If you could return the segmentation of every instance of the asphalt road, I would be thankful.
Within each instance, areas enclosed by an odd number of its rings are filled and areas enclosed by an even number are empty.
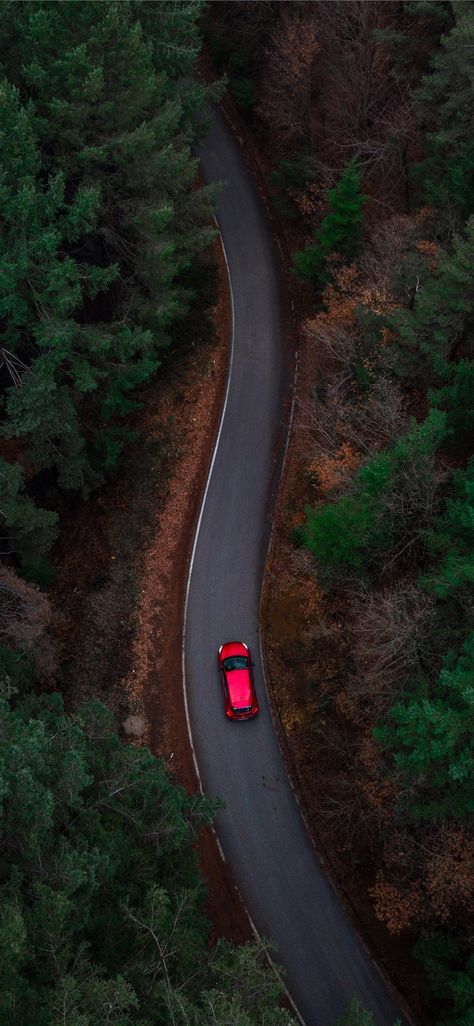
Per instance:
[[[307,1026],[333,1026],[355,994],[373,1012],[377,1026],[392,1026],[398,1011],[383,979],[365,951],[320,867],[289,785],[269,713],[259,649],[258,618],[263,563],[268,537],[268,498],[272,472],[272,449],[282,417],[283,350],[277,266],[267,223],[251,180],[221,116],[217,115],[201,155],[204,179],[224,182],[216,212],[227,256],[234,306],[234,341],[227,399],[219,438],[193,553],[185,628],[186,691],[195,752],[205,794],[224,798],[226,808],[217,814],[217,834],[257,931],[276,943],[289,991]],[[253,721],[234,723],[225,720],[216,660],[218,645],[229,640],[244,640],[252,649],[261,712]]]

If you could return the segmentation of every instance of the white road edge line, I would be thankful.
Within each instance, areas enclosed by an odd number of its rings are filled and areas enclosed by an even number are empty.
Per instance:
[[[230,271],[225,247],[216,216],[214,218],[219,235],[226,266],[231,300],[231,347],[225,397],[220,420],[218,432],[211,461],[195,533],[188,571],[183,617],[182,650],[182,679],[187,730],[195,768],[201,794],[204,793],[193,741],[187,696],[186,681],[185,653],[187,614],[190,586],[196,550],[208,492],[219,445],[229,394],[234,355],[235,313],[234,299]],[[218,840],[220,850],[223,856],[222,848]]]
[[[225,396],[218,431],[197,523],[188,570],[183,617],[182,650],[182,679],[184,702],[188,736],[200,792],[204,795],[202,783],[193,740],[187,695],[186,679],[185,653],[187,613],[191,579],[197,545],[206,501],[220,440],[228,399],[233,366],[234,353],[235,311],[234,299],[231,276],[225,246],[216,217],[214,218],[218,231],[226,266],[231,302],[231,349]],[[244,908],[253,932],[257,939],[261,939],[256,927],[237,886],[235,887]],[[282,983],[284,992],[302,1026],[307,1026],[298,1010],[286,986]],[[222,859],[227,865],[227,860],[224,853],[216,829],[212,827]],[[281,981],[281,973],[267,952],[268,963]],[[289,440],[288,432],[284,457],[285,463]],[[291,412],[291,423],[293,418],[294,404],[294,395]],[[259,632],[260,654],[261,652],[261,641]],[[263,672],[263,660],[261,659]]]

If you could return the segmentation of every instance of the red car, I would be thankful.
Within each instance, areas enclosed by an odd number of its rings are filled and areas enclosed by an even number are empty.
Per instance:
[[[259,708],[254,686],[250,649],[243,642],[229,642],[220,646],[218,653],[218,663],[222,675],[225,709],[226,716],[234,720],[244,720],[255,716],[258,712]]]

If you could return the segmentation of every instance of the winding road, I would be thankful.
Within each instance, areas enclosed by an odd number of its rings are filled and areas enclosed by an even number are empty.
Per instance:
[[[219,840],[258,933],[275,941],[290,995],[307,1026],[333,1026],[355,994],[373,1013],[377,1026],[392,1026],[400,1012],[383,978],[363,946],[320,867],[291,790],[273,728],[265,688],[259,647],[258,618],[263,565],[269,534],[269,505],[273,468],[273,451],[281,421],[285,378],[280,314],[278,265],[267,222],[252,182],[221,116],[216,113],[208,139],[200,154],[205,180],[223,182],[217,206],[217,216],[227,258],[233,305],[233,344],[225,404],[193,547],[185,612],[184,651],[187,708],[197,765],[205,794],[224,798],[226,808],[218,812],[216,826]],[[252,649],[261,711],[257,719],[240,724],[225,720],[216,663],[217,648],[224,640],[244,639]]]

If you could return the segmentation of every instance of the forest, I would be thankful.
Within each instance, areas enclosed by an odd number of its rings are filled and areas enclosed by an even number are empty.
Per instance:
[[[204,912],[205,888],[194,850],[199,829],[213,820],[214,804],[179,787],[148,749],[123,742],[106,693],[77,705],[60,685],[50,631],[55,542],[67,532],[67,511],[95,495],[120,472],[146,384],[159,384],[171,348],[178,355],[189,325],[195,323],[211,268],[215,190],[201,184],[194,148],[206,133],[209,103],[224,95],[263,160],[274,217],[291,253],[288,280],[300,307],[298,333],[311,370],[311,385],[300,398],[292,443],[298,474],[285,534],[297,581],[318,608],[286,667],[301,677],[305,733],[295,738],[308,757],[302,769],[323,825],[346,859],[364,867],[364,887],[381,928],[408,953],[422,973],[425,1007],[438,1026],[474,1026],[474,955],[472,944],[474,765],[474,364],[474,142],[472,137],[474,10],[471,0],[352,0],[223,2],[136,0],[78,3],[26,0],[1,6],[0,465],[1,563],[0,567],[1,923],[4,957],[1,970],[0,1019],[23,1026],[180,1023],[289,1026],[294,1020],[281,1003],[282,983],[267,967],[265,942],[238,946],[214,937]],[[345,1026],[368,1026],[373,1020],[354,1004]],[[323,798],[317,773],[330,762]]]
[[[295,747],[310,752],[300,767],[308,794],[313,786],[316,813],[346,860],[365,867],[364,883],[378,919],[413,954],[433,995],[431,1016],[442,1026],[467,1026],[474,1022],[474,956],[472,945],[474,766],[474,560],[474,363],[474,174],[472,137],[474,12],[472,3],[337,3],[221,4],[208,15],[209,46],[217,68],[227,71],[234,101],[268,160],[272,202],[291,249],[291,272],[301,303],[300,346],[312,355],[311,387],[301,397],[294,437],[301,456],[288,519],[295,579],[316,598],[317,613],[308,629],[306,617],[286,668],[308,683],[298,710],[307,727],[295,733]],[[316,765],[321,757],[330,768],[329,780]]]
[[[66,533],[71,502],[83,502],[117,472],[130,435],[130,415],[139,404],[137,390],[156,376],[172,342],[177,348],[195,305],[212,235],[212,191],[198,184],[198,162],[190,150],[206,126],[205,104],[213,94],[198,78],[201,3],[3,3],[0,12],[1,132],[1,425],[0,456],[2,560],[0,572],[1,787],[0,922],[2,949],[0,1017],[3,1024],[91,1026],[163,1023],[291,1023],[291,1016],[280,1007],[281,981],[267,966],[265,943],[236,946],[222,939],[210,939],[211,925],[204,913],[205,889],[195,853],[196,836],[214,815],[212,803],[179,787],[148,749],[123,742],[107,694],[99,693],[83,704],[63,695],[49,630],[52,612],[48,589],[57,571],[50,552],[59,532]]]

